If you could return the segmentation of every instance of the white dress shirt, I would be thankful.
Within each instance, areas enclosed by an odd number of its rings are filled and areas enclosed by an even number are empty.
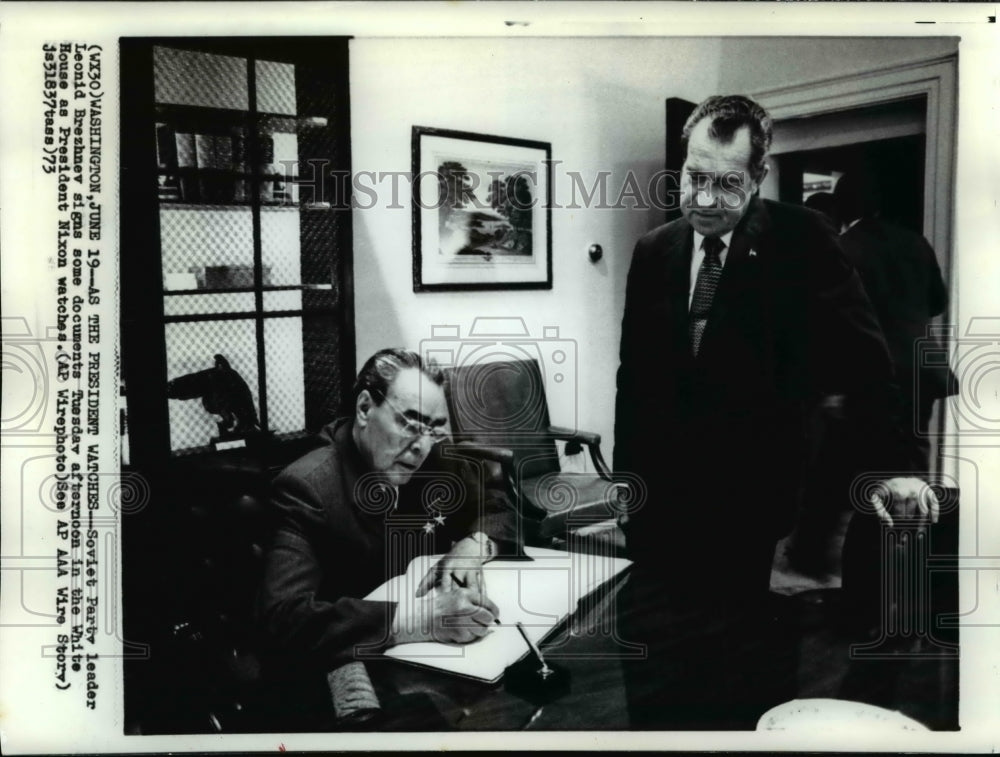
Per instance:
[[[692,299],[698,272],[705,256],[705,252],[701,246],[705,236],[696,231],[693,231],[693,252],[692,256],[689,280],[689,310]],[[719,237],[725,246],[719,254],[720,265],[724,268],[733,234],[733,230]]]

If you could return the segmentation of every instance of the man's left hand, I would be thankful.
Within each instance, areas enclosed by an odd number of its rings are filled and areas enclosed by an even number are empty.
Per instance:
[[[921,521],[920,528],[925,529],[928,521],[933,524],[938,522],[940,505],[932,488],[924,481],[915,477],[897,477],[883,481],[883,486],[888,496],[888,503],[885,497],[877,493],[873,494],[870,501],[877,515],[887,526],[893,527],[895,520]]]
[[[436,586],[445,591],[449,591],[453,588],[469,588],[484,589],[482,565],[492,557],[491,550],[487,549],[484,543],[470,535],[455,543],[451,550],[435,565],[426,574],[417,589],[416,596],[421,597]]]

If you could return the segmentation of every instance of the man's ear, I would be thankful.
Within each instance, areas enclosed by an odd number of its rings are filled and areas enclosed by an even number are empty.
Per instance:
[[[768,175],[770,166],[765,162],[762,168],[760,176],[757,182],[759,187],[764,181]]]
[[[368,419],[375,405],[371,396],[368,390],[363,390],[357,397],[355,408],[356,414],[356,422],[359,427],[363,427],[367,425]]]

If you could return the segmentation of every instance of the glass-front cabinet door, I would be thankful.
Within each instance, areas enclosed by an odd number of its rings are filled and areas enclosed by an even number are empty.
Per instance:
[[[168,454],[174,457],[295,439],[314,431],[335,416],[353,374],[353,326],[350,284],[350,212],[348,199],[333,197],[335,173],[349,171],[349,111],[347,105],[346,43],[251,43],[169,40],[134,44],[150,78],[152,103],[131,103],[134,92],[123,92],[123,126],[145,130],[142,136],[123,137],[123,188],[149,200],[153,210],[134,209],[158,228],[144,237],[157,248],[157,254],[123,249],[123,273],[141,257],[160,269],[155,293],[144,291],[153,284],[152,275],[124,276],[124,286],[142,287],[142,296],[124,297],[125,351],[154,352],[147,340],[154,340],[161,351],[140,370],[130,365],[126,394],[134,395],[133,379],[141,378],[144,391],[159,391],[160,417],[147,397],[141,403]],[[156,446],[137,427],[133,398],[129,396],[132,444]],[[127,233],[126,199],[123,195],[123,241],[142,239],[143,232]]]

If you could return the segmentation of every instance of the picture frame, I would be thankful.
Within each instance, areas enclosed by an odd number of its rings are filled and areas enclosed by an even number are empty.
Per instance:
[[[413,290],[419,292],[552,289],[551,198],[551,143],[421,126],[412,126]]]

